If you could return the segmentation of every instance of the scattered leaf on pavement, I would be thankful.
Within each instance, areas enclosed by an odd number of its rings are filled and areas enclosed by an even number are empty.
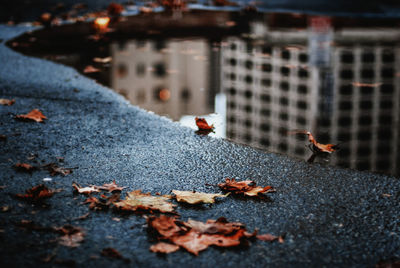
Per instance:
[[[260,235],[256,235],[257,239],[264,241],[269,241],[271,242],[277,240],[281,243],[285,242],[284,241],[283,237],[281,236],[276,236],[269,234],[264,234]]]
[[[55,163],[51,163],[44,166],[49,172],[51,176],[54,176],[59,174],[65,176],[72,173],[72,169],[70,168],[66,168],[57,166]]]
[[[201,251],[212,245],[223,247],[230,247],[244,245],[247,243],[247,238],[253,237],[254,235],[247,232],[245,227],[243,224],[236,222],[229,222],[224,218],[220,218],[217,220],[209,220],[205,223],[192,220],[185,222],[178,220],[175,218],[162,215],[159,217],[152,216],[147,218],[147,222],[149,227],[157,232],[159,236],[158,240],[165,240],[183,248],[196,255]],[[152,251],[155,251],[163,246],[155,245]]]
[[[93,192],[100,192],[100,190],[95,186],[82,187],[76,183],[73,183],[72,186],[78,193],[83,194],[89,194]]]
[[[118,186],[115,181],[115,180],[111,183],[107,184],[104,184],[101,186],[96,187],[101,190],[107,191],[111,193],[111,192],[116,191],[122,191],[122,190],[127,187],[124,187]]]
[[[150,251],[158,253],[164,253],[166,254],[174,252],[178,250],[179,250],[180,247],[178,245],[162,242],[160,242],[156,244],[151,246],[150,249]]]
[[[13,105],[15,103],[15,99],[6,99],[0,98],[0,105],[9,106]]]
[[[127,194],[126,199],[118,202],[114,203],[114,206],[118,209],[122,211],[130,211],[139,213],[148,212],[152,213],[157,211],[164,213],[174,213],[174,209],[175,205],[167,201],[171,199],[171,196],[153,196],[149,193],[142,193],[141,190],[136,190]]]
[[[25,194],[16,194],[16,197],[29,201],[36,203],[37,202],[42,202],[44,199],[49,198],[54,195],[54,191],[47,188],[45,185],[41,184],[27,190]]]
[[[80,244],[84,239],[85,234],[81,228],[70,225],[65,225],[61,227],[55,227],[53,230],[62,235],[59,239],[59,244],[69,247],[76,247],[80,246]]]
[[[27,172],[31,173],[33,170],[37,169],[37,168],[29,164],[25,163],[18,163],[14,165],[14,168],[19,171]]]
[[[175,195],[176,200],[179,202],[183,202],[191,204],[212,203],[214,203],[216,197],[225,197],[229,195],[229,193],[224,195],[225,194],[214,194],[198,192],[190,191],[186,191],[172,190],[172,191]]]
[[[225,178],[225,183],[221,183],[217,185],[224,191],[232,192],[235,194],[243,194],[249,196],[256,196],[261,193],[265,193],[274,192],[275,190],[272,186],[268,186],[264,187],[256,186],[255,182],[250,180],[242,181],[237,181],[234,179]]]
[[[287,133],[290,134],[306,134],[308,137],[310,144],[314,147],[311,149],[315,152],[318,152],[331,153],[337,150],[338,149],[338,145],[332,144],[322,144],[317,142],[311,133],[311,132],[303,130],[294,130],[296,131],[291,131]]]
[[[43,114],[40,110],[36,109],[33,109],[32,111],[27,114],[18,115],[17,114],[16,119],[32,121],[39,122],[43,122],[44,119],[47,119],[47,117],[43,115]]]
[[[84,204],[89,203],[89,208],[93,210],[106,210],[114,203],[119,201],[120,199],[120,194],[118,193],[116,193],[109,196],[102,195],[100,198],[97,198],[92,196],[86,199],[84,203]]]

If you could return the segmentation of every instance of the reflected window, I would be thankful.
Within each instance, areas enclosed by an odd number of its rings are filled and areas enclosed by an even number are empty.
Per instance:
[[[347,132],[340,132],[338,135],[338,140],[342,142],[348,141],[351,140],[351,134]],[[344,152],[346,148],[341,148],[343,149],[339,150],[339,152],[343,150]],[[347,154],[349,154],[348,152]]]
[[[341,62],[346,63],[352,63],[354,62],[354,58],[353,54],[348,52],[345,52],[341,54],[340,59],[341,57]]]
[[[280,97],[279,101],[281,105],[287,106],[289,104],[289,100],[285,97]]]
[[[374,89],[374,87],[360,87],[360,93],[363,95],[369,95],[373,93]]]
[[[281,67],[280,70],[281,74],[285,76],[289,76],[290,74],[290,69],[287,67]]]
[[[295,149],[295,153],[298,155],[304,155],[305,153],[305,149],[302,147],[296,147]]]
[[[309,74],[307,70],[301,69],[298,71],[298,76],[302,78],[308,78]]]
[[[251,127],[251,125],[252,125],[250,120],[246,119],[244,123],[246,127]]]
[[[236,118],[234,116],[230,116],[228,120],[229,120],[230,123],[235,123],[236,122]]]
[[[244,108],[244,109],[247,113],[251,113],[252,111],[252,107],[250,105],[246,105]]]
[[[379,118],[379,123],[382,124],[391,124],[392,122],[392,116],[390,115],[380,115]]]
[[[372,117],[367,115],[362,115],[364,116],[360,116],[359,119],[359,124],[362,125],[371,125],[372,123]]]
[[[269,103],[271,100],[270,96],[265,94],[261,94],[261,98],[262,102]]]
[[[290,59],[290,51],[288,50],[284,50],[283,52],[282,50],[281,57],[282,59],[286,59],[286,60]]]
[[[164,40],[157,40],[154,44],[154,46],[155,50],[159,51],[165,48],[166,48],[166,44]]]
[[[126,64],[122,63],[120,63],[119,65],[118,63],[117,70],[117,76],[121,78],[126,77],[128,74],[128,68]]]
[[[303,101],[298,101],[297,103],[297,107],[304,110],[307,109],[307,102]]]
[[[375,75],[375,74],[374,70],[370,69],[362,69],[361,73],[361,77],[365,79],[373,79]]]
[[[379,144],[379,145],[377,150],[378,154],[383,155],[387,155],[391,154],[391,147],[389,145],[383,144]]]
[[[344,127],[350,126],[352,122],[352,119],[350,117],[342,116],[343,117],[339,117],[338,122],[339,126]]]
[[[351,110],[353,107],[352,102],[348,101],[341,101],[339,104],[339,109],[342,110]]]
[[[229,62],[231,66],[236,66],[237,64],[237,60],[233,58],[231,58],[230,57]]]
[[[262,63],[262,71],[265,72],[271,72],[272,70],[272,66],[273,65],[264,63],[263,65]]]
[[[303,94],[307,94],[308,92],[307,86],[303,85],[298,85],[297,91],[299,92],[297,93]]]
[[[145,74],[146,70],[145,64],[143,63],[138,63],[136,66],[136,74],[139,76],[143,76]]]
[[[380,103],[380,109],[391,109],[393,106],[392,100],[382,100]]]
[[[383,68],[381,71],[381,76],[384,78],[393,78],[394,76],[394,69],[392,68]]]
[[[263,137],[260,141],[260,144],[266,147],[270,145],[270,143],[268,139],[264,138]]]
[[[391,50],[387,50],[383,52],[382,57],[382,61],[385,63],[392,63],[395,61],[395,57],[394,53]]]
[[[280,119],[284,121],[287,121],[288,119],[288,114],[286,113],[280,113],[279,116]]]
[[[350,155],[350,151],[348,147],[343,147],[345,148],[341,148],[341,150],[338,150],[337,153],[340,157],[348,157]]]
[[[286,152],[288,148],[288,145],[285,143],[279,143],[278,147],[281,152]]]
[[[271,113],[269,109],[261,109],[261,115],[264,116],[270,116]]]
[[[235,43],[231,43],[230,45],[230,49],[233,51],[237,49],[237,45]]]
[[[250,99],[252,96],[253,95],[251,91],[250,90],[246,90],[244,93],[244,96],[248,99]]]
[[[249,60],[246,60],[245,63],[245,67],[250,70],[253,68],[253,62]]]
[[[303,63],[309,62],[308,61],[308,55],[304,53],[300,53],[302,54],[299,54],[299,61]]]
[[[253,80],[252,76],[248,75],[246,75],[245,78],[245,82],[249,84],[253,82]]]
[[[230,73],[230,79],[233,81],[237,80],[236,79],[236,74],[234,73]]]
[[[285,90],[283,91],[288,91],[289,89],[289,83],[284,81],[280,83],[280,89]]]
[[[389,159],[385,160],[382,160],[378,161],[377,166],[378,170],[386,170],[390,169],[391,164]]]
[[[365,146],[359,146],[357,149],[357,155],[360,157],[365,157],[370,155],[371,153],[371,149],[369,147]]]
[[[166,67],[164,63],[160,62],[155,64],[154,65],[154,74],[158,77],[164,77],[166,74]]]
[[[372,109],[373,105],[373,103],[372,102],[367,100],[368,101],[361,101],[359,106],[360,108],[361,109],[368,110]]]
[[[340,73],[340,77],[343,79],[353,79],[354,75],[352,70],[346,69],[344,71],[343,69]]]
[[[386,129],[382,129],[378,131],[378,139],[383,140],[390,140],[392,137],[392,132],[390,128]]]
[[[356,167],[357,169],[362,170],[369,170],[370,168],[370,164],[367,162],[357,162]]]
[[[270,125],[266,123],[262,123],[260,126],[260,129],[264,132],[266,132],[270,131]]]
[[[298,116],[296,120],[297,123],[301,125],[306,125],[306,123],[307,123],[305,118],[302,116]]]
[[[365,52],[367,53],[363,53],[361,59],[362,57],[362,62],[367,63],[371,63],[375,61],[375,55],[371,52]]]
[[[261,81],[262,85],[267,87],[271,86],[271,80],[269,79],[262,79]]]
[[[391,84],[383,84],[382,86],[381,84],[380,90],[382,94],[392,94],[394,91],[394,86]]]
[[[269,46],[263,46],[262,49],[262,53],[265,54],[271,54],[272,52],[272,48]]]
[[[351,95],[353,93],[353,89],[352,85],[341,85],[339,89],[340,93],[340,94],[345,95]]]
[[[184,88],[183,90],[182,88],[181,95],[181,99],[185,101],[188,101],[190,99],[191,95],[190,90],[188,88]]]
[[[366,141],[371,140],[372,136],[371,132],[369,131],[361,131],[363,132],[358,132],[358,139],[361,141]]]

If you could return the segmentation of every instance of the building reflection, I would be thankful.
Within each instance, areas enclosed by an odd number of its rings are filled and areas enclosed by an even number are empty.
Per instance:
[[[329,160],[331,164],[363,170],[369,170],[400,175],[400,147],[399,104],[400,98],[400,30],[393,28],[381,28],[343,27],[334,29],[329,18],[307,18],[307,23],[295,28],[289,21],[285,22],[292,27],[277,27],[283,25],[269,16],[264,22],[254,24],[252,33],[247,39],[232,37],[227,40],[228,47],[223,50],[222,87],[227,96],[227,137],[237,142],[304,159],[312,153],[303,145],[307,144],[306,137],[301,140],[295,135],[287,135],[288,131],[299,129],[311,131],[321,143],[340,143],[341,150],[333,154]]]
[[[212,102],[209,95],[213,95],[210,89],[208,67],[210,52],[209,42],[200,38],[194,40],[167,40],[151,41],[135,40],[122,43],[115,43],[111,45],[111,54],[113,58],[111,86],[118,92],[123,95],[133,104],[161,115],[167,115],[175,120],[189,114],[198,115],[211,113]]]

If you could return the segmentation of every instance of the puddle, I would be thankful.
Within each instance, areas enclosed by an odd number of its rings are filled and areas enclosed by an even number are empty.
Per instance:
[[[81,23],[46,29],[25,35],[8,43],[15,49],[23,53],[56,61],[73,67],[124,96],[133,104],[180,122],[184,125],[195,128],[195,116],[204,117],[217,128],[214,135],[265,150],[284,154],[298,158],[333,165],[400,176],[400,20],[312,16],[284,13],[252,13],[196,10],[189,15],[185,13],[141,15],[126,18],[108,26],[114,30],[97,35],[91,23]],[[314,155],[308,147],[308,137],[300,133],[304,130],[310,131],[319,143],[339,144],[340,149],[330,154]]]

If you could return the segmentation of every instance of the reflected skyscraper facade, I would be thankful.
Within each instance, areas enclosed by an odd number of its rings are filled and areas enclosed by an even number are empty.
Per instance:
[[[262,23],[254,23],[252,33],[247,39],[229,38],[222,54],[222,87],[227,96],[227,137],[237,142],[304,159],[312,153],[305,147],[307,143],[305,135],[301,141],[298,135],[287,135],[290,130],[304,130],[311,131],[320,143],[339,143],[341,148],[329,158],[331,164],[347,167],[396,174],[400,174],[399,164],[400,160],[399,128],[400,104],[400,31],[395,28],[388,28],[376,30],[372,28],[350,27],[335,28],[329,18],[314,17],[309,19],[306,27],[299,28],[287,27],[277,27],[273,19],[268,18]]]

